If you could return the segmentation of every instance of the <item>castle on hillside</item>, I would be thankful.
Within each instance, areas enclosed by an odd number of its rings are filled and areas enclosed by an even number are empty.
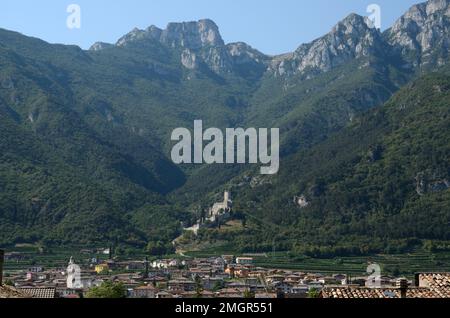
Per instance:
[[[224,194],[224,201],[222,202],[215,203],[212,208],[210,208],[209,212],[209,216],[208,220],[212,221],[210,222],[215,222],[217,218],[219,218],[225,215],[229,215],[232,209],[232,202],[230,193],[227,190]]]
[[[229,219],[231,215],[232,208],[232,204],[231,195],[227,190],[224,194],[224,201],[215,203],[208,211],[208,215],[200,220],[193,226],[185,229],[187,231],[191,231],[197,234],[199,230],[204,227],[211,226],[211,224],[216,224],[217,221],[224,221]]]

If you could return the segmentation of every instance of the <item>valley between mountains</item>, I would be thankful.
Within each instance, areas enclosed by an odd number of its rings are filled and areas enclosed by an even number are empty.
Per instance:
[[[172,254],[176,248],[172,243],[175,238],[182,249],[212,249],[242,253],[263,253],[275,250],[316,257],[356,256],[383,253],[407,253],[419,249],[450,251],[450,75],[449,56],[450,0],[431,0],[414,6],[384,33],[372,27],[365,17],[351,14],[338,23],[329,33],[284,55],[269,56],[244,43],[224,43],[216,24],[210,20],[169,24],[165,30],[152,25],[145,30],[135,29],[114,43],[96,43],[87,51],[75,46],[52,44],[11,31],[0,29],[0,247],[28,243],[48,246],[109,245],[147,251],[155,255]],[[194,120],[203,120],[205,127],[280,128],[280,172],[273,176],[261,176],[258,165],[175,165],[170,157],[172,131],[179,127],[193,127]],[[202,228],[197,234],[182,232],[203,217],[214,203],[222,200],[225,190],[231,193],[233,204],[229,223]]]

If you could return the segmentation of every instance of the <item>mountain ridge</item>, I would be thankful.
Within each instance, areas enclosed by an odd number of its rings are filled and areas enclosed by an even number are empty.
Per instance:
[[[367,18],[354,13],[350,14],[336,24],[328,34],[309,43],[302,44],[293,52],[272,56],[262,53],[243,42],[225,44],[220,34],[219,28],[211,19],[204,19],[197,21],[174,23],[169,23],[166,29],[160,29],[153,25],[145,30],[135,29],[123,37],[114,45],[97,42],[90,49],[99,50],[116,46],[123,47],[141,41],[155,41],[173,48],[184,48],[181,58],[182,65],[189,69],[194,69],[199,66],[197,56],[205,61],[208,66],[217,73],[233,71],[233,64],[230,58],[231,50],[239,44],[241,55],[246,56],[247,62],[256,64],[267,68],[265,72],[272,72],[277,76],[290,76],[310,70],[323,72],[352,59],[366,56],[374,51],[380,54],[387,51],[400,51],[401,55],[406,55],[410,51],[420,50],[421,54],[430,49],[434,41],[442,47],[448,47],[448,42],[443,31],[444,38],[438,36],[433,28],[433,22],[450,16],[448,0],[430,0],[427,2],[415,5],[410,9],[390,28],[382,33],[373,26]],[[209,48],[208,52],[197,52],[205,47]],[[423,43],[419,44],[416,38],[420,37]],[[351,43],[358,40],[366,42]],[[444,51],[442,59],[447,57]],[[411,36],[410,32],[418,32]],[[416,25],[411,28],[411,22]],[[416,66],[422,64],[416,61]]]

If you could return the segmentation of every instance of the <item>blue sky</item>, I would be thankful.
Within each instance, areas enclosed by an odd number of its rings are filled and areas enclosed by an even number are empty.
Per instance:
[[[367,16],[366,10],[368,5],[375,3],[381,7],[382,29],[390,27],[398,17],[412,5],[424,1],[418,0],[251,0],[70,0],[0,0],[0,27],[20,32],[27,35],[38,37],[52,43],[74,44],[87,48],[96,41],[101,41],[115,43],[117,39],[135,27],[145,28],[153,24],[164,29],[168,22],[188,21],[209,18],[217,23],[225,42],[244,41],[263,52],[269,54],[276,54],[292,51],[301,44],[312,40],[326,33],[341,19],[353,12]],[[78,4],[81,8],[81,29],[70,29],[65,25],[68,15],[66,11],[68,4]]]

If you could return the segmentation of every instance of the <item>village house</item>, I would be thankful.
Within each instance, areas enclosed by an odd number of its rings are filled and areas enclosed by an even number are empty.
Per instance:
[[[160,276],[158,275],[154,275],[149,278],[148,281],[159,289],[161,290],[167,288],[168,282],[168,281],[167,277]]]
[[[246,284],[254,286],[258,285],[260,282],[260,278],[256,277],[251,277],[250,275],[244,280]]]
[[[171,290],[193,291],[194,291],[196,287],[196,283],[194,281],[182,280],[173,280],[168,282],[168,289]]]
[[[244,267],[236,267],[234,271],[234,277],[241,278],[246,278],[250,275],[248,274],[252,271],[248,268]]]
[[[151,265],[152,268],[161,269],[166,269],[178,267],[178,266],[182,264],[177,260],[172,259],[170,260],[160,260],[154,261]]]
[[[235,259],[234,255],[222,255],[222,258],[226,264],[232,264],[234,263],[234,259]]]
[[[104,264],[99,264],[95,266],[95,272],[98,274],[105,273],[103,272],[108,272],[109,270],[109,265],[106,263],[102,263]]]
[[[156,294],[156,298],[161,299],[167,299],[174,298],[174,296],[170,293],[165,291],[161,291]]]
[[[285,294],[285,298],[307,298],[309,290],[309,286],[305,285],[297,285],[292,287],[290,292]]]
[[[207,277],[212,275],[213,273],[212,268],[203,268],[205,269],[199,268],[193,268],[189,270],[190,276],[193,278],[197,277],[195,276],[202,277]]]
[[[44,268],[41,266],[32,266],[34,267],[30,267],[28,270],[28,272],[35,273],[40,273],[44,272]]]
[[[218,286],[222,286],[224,284],[224,280],[222,278],[212,277],[206,277],[202,279],[202,285],[205,290],[212,290]]]
[[[277,274],[278,275],[274,275],[266,276],[266,282],[270,284],[276,283],[280,283],[284,281],[285,280],[285,276]]]
[[[196,298],[198,295],[196,291],[190,291],[186,292],[182,291],[177,293],[171,292],[175,295],[174,296],[186,299],[189,299]],[[205,290],[201,292],[201,298],[207,299],[214,298],[215,298],[216,294],[210,291]]]
[[[236,264],[241,265],[253,265],[253,263],[254,259],[250,257],[240,257],[236,258]]]
[[[249,290],[246,288],[225,288],[220,290],[215,294],[220,298],[243,298],[244,293]]]
[[[291,274],[285,277],[284,281],[291,284],[295,284],[299,282],[301,279],[301,277],[297,275]]]
[[[64,287],[56,287],[56,292],[57,298],[78,298],[84,293],[80,290],[71,289]]]
[[[255,299],[274,299],[278,298],[278,295],[275,293],[261,292],[259,292],[255,294]]]
[[[116,281],[127,282],[133,283],[134,282],[142,281],[143,277],[138,273],[124,273],[120,274],[117,274],[113,276],[112,275],[112,279]]]
[[[282,282],[275,282],[272,286],[278,293],[287,294],[293,293],[292,292],[292,287],[290,284]]]
[[[160,291],[152,285],[151,284],[149,285],[137,287],[133,289],[129,292],[129,297],[132,298],[156,298],[156,294]]]
[[[365,287],[370,287],[376,285],[374,284],[378,284],[381,286],[388,287],[392,287],[396,285],[396,279],[388,276],[382,276],[380,277],[379,277],[378,281],[374,278],[367,278],[365,281]]]

